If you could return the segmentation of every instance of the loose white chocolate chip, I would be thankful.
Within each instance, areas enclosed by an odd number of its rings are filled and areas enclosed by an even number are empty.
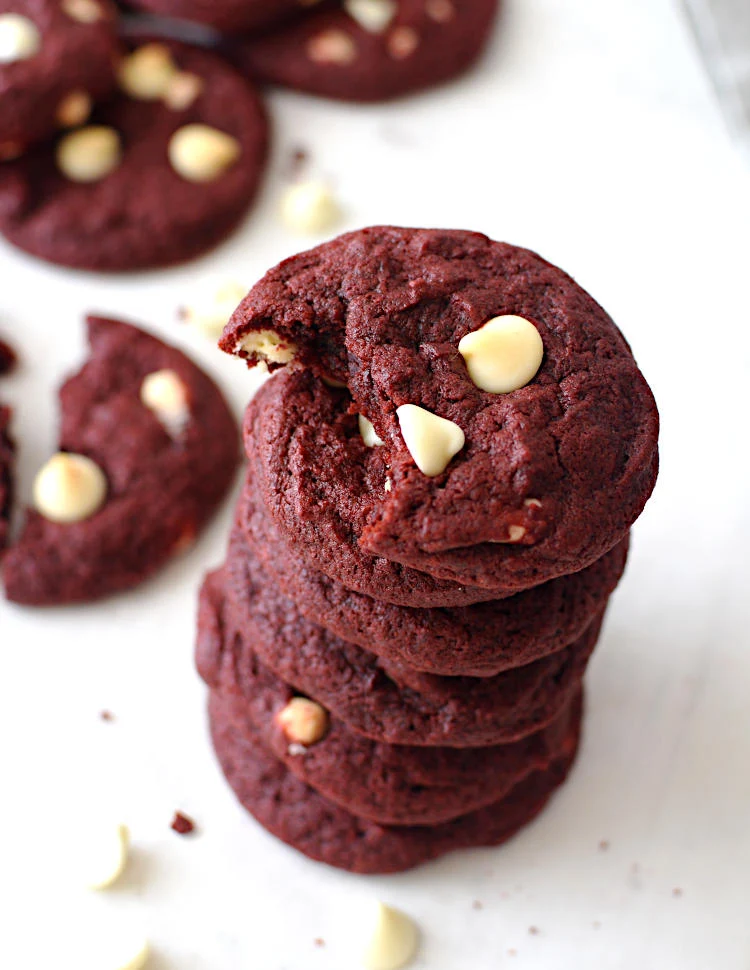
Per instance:
[[[64,97],[58,106],[56,117],[58,124],[65,128],[76,127],[85,123],[91,114],[93,104],[91,96],[85,90],[74,90]]]
[[[79,22],[88,24],[93,23],[99,20],[104,16],[104,12],[100,4],[95,0],[62,0],[62,9],[71,18]]]
[[[34,505],[38,512],[49,520],[60,523],[74,523],[89,518],[104,504],[107,491],[107,480],[101,468],[86,456],[70,453],[57,453],[38,471],[33,488]]]
[[[388,37],[387,45],[389,52],[394,59],[400,60],[405,59],[413,54],[417,49],[419,45],[419,36],[413,28],[405,26],[395,27]]]
[[[455,8],[452,0],[426,0],[425,9],[427,16],[437,23],[449,23],[455,16]]]
[[[161,99],[165,94],[171,81],[178,72],[167,45],[155,42],[143,45],[124,58],[119,68],[119,82],[122,89],[134,99],[147,101]]]
[[[185,307],[183,311],[184,319],[190,324],[212,338],[219,338],[231,315],[247,293],[248,288],[230,280],[222,284],[205,298],[191,306]]]
[[[541,337],[536,327],[525,318],[514,315],[502,315],[490,320],[477,330],[464,336],[458,344],[458,349],[466,364],[469,375],[474,384],[488,393],[507,393],[522,388],[532,380],[541,366],[544,350]]]
[[[41,34],[33,21],[23,15],[12,13],[0,14],[0,64],[7,64],[28,59],[37,54],[41,47]]]
[[[441,474],[455,455],[465,446],[465,435],[461,428],[452,421],[442,418],[416,405],[406,404],[397,408],[397,415],[405,444],[418,467],[426,476],[433,477]]]
[[[148,374],[141,383],[140,396],[141,402],[152,411],[172,437],[177,437],[183,430],[190,417],[188,403],[187,390],[184,384],[173,370],[165,369]]]
[[[207,125],[194,123],[179,128],[173,135],[169,143],[168,152],[170,162],[175,171],[187,181],[198,183],[209,182],[218,178],[237,161],[241,153],[240,143],[234,138],[226,133]]]
[[[404,913],[378,901],[373,916],[373,924],[372,932],[363,956],[363,963],[366,970],[399,970],[411,962],[416,954],[419,944],[419,932],[414,922]]]
[[[307,234],[319,234],[331,229],[341,219],[341,212],[337,202],[327,185],[319,181],[305,181],[288,186],[282,196],[280,211],[282,219],[289,229],[295,232]]]
[[[307,52],[310,59],[315,63],[345,66],[354,62],[357,57],[357,46],[353,38],[345,31],[335,28],[331,28],[316,35],[309,40],[307,46]]]
[[[112,128],[104,126],[88,126],[65,135],[58,143],[56,151],[57,164],[62,174],[72,181],[83,183],[99,181],[116,169],[120,162],[122,155],[120,139],[118,133]]]
[[[383,440],[379,438],[372,423],[365,416],[360,414],[358,418],[359,431],[365,445],[370,448],[384,445]]]
[[[365,30],[372,33],[381,33],[386,30],[397,13],[398,7],[395,0],[344,0],[344,8],[347,14]]]
[[[261,330],[248,333],[241,338],[238,349],[244,351],[250,358],[260,358],[265,361],[278,364],[287,364],[294,358],[297,352],[296,344],[285,340],[273,330]]]
[[[177,72],[170,80],[164,93],[164,103],[173,110],[178,111],[184,110],[194,103],[201,93],[204,87],[204,82],[199,76],[188,72]]]
[[[103,890],[113,885],[123,873],[127,865],[130,840],[130,835],[127,826],[121,824],[105,830],[95,830],[87,829],[85,840],[80,848],[85,867],[84,872],[86,886],[94,890]]]
[[[289,702],[277,715],[277,721],[289,742],[308,746],[313,745],[323,739],[328,727],[328,715],[326,710],[319,704],[312,700],[302,697],[294,697]]]

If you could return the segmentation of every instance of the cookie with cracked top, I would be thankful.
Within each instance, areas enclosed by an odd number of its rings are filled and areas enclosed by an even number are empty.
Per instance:
[[[95,109],[87,125],[0,168],[0,232],[13,244],[37,257],[62,265],[98,271],[124,271],[173,265],[195,258],[222,242],[241,222],[256,195],[268,156],[268,125],[265,111],[257,92],[223,59],[206,50],[167,40],[142,38],[130,42],[130,54],[120,70],[121,90],[112,101]]]
[[[14,447],[8,431],[11,418],[11,410],[0,403],[0,554],[4,549],[7,541],[8,529],[8,521],[10,516],[13,494],[13,480],[12,475],[14,460]]]
[[[209,703],[212,741],[223,772],[241,804],[272,834],[311,858],[345,870],[361,873],[386,873],[403,871],[457,849],[498,845],[511,837],[541,811],[555,790],[565,779],[575,758],[575,749],[569,751],[543,771],[536,771],[513,788],[499,801],[449,822],[431,826],[383,826],[352,814],[325,798],[298,778],[264,746],[257,732],[246,724],[241,732],[223,708],[220,696],[212,694]]]
[[[106,494],[98,508],[76,521],[56,521],[30,508],[21,537],[4,557],[3,576],[8,599],[33,606],[89,601],[137,585],[191,543],[227,493],[239,461],[238,428],[217,385],[183,353],[133,325],[98,317],[88,318],[90,356],[81,370],[64,384],[60,392],[61,416],[59,451],[90,458],[106,477]],[[166,382],[154,385],[153,376],[166,376]]]
[[[374,597],[355,592],[308,564],[281,535],[251,487],[245,487],[237,510],[243,534],[233,536],[228,569],[236,569],[243,558],[242,544],[249,543],[253,556],[261,562],[269,583],[277,585],[307,619],[384,658],[427,673],[449,676],[487,677],[531,662],[559,650],[579,637],[607,601],[623,573],[628,553],[628,539],[623,540],[601,559],[585,569],[505,599],[462,607],[431,609],[397,606]]]
[[[241,41],[236,57],[239,63],[252,78],[335,99],[362,102],[382,101],[436,85],[463,73],[478,59],[492,30],[499,0],[380,0],[376,3],[351,0],[342,4],[324,5],[278,29]]]
[[[251,290],[226,327],[221,346],[255,363],[264,356],[274,368],[293,361],[254,409],[250,428],[266,484],[263,496],[284,534],[329,531],[328,506],[338,504],[347,541],[371,556],[387,558],[440,579],[489,591],[492,598],[509,595],[590,565],[624,538],[652,492],[658,468],[658,415],[652,394],[623,336],[603,309],[570,277],[535,254],[472,232],[374,227],[345,235],[279,264]],[[529,373],[506,390],[490,390],[461,344],[482,331],[481,365],[506,372],[510,361],[486,327],[511,320],[522,323],[521,343],[513,345]],[[366,448],[350,418],[352,410],[370,421],[383,445]],[[314,379],[318,376],[345,383],[352,398]],[[273,408],[281,400],[294,409],[294,419]]]
[[[215,691],[228,686],[252,698],[257,660],[295,690],[318,702],[353,730],[377,741],[418,746],[475,747],[510,743],[539,730],[558,717],[577,690],[599,635],[604,614],[599,614],[581,637],[563,650],[530,664],[488,678],[446,677],[423,674],[407,666],[383,660],[305,619],[292,601],[285,598],[271,583],[253,556],[245,555],[240,569],[219,570],[207,577],[200,595],[196,663],[203,680]]]
[[[0,161],[21,155],[31,144],[50,137],[62,129],[85,123],[94,104],[109,96],[115,84],[115,73],[120,54],[120,45],[117,37],[115,7],[107,0],[0,0],[0,33],[2,52],[0,63]]]

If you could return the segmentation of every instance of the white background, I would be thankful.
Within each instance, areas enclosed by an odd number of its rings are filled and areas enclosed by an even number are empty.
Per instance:
[[[266,835],[235,803],[212,760],[204,723],[204,693],[191,662],[195,592],[203,570],[221,560],[230,504],[193,551],[135,592],[83,609],[33,611],[0,604],[0,968],[88,968],[81,948],[102,919],[144,928],[156,948],[149,970],[347,970],[360,964],[353,916],[370,898],[381,897],[413,913],[425,932],[419,966],[440,970],[632,970],[739,970],[750,967],[748,876],[750,869],[750,630],[747,391],[750,383],[750,177],[730,143],[678,7],[667,0],[510,0],[483,66],[468,79],[425,96],[364,110],[280,93],[271,98],[276,130],[275,159],[260,204],[239,234],[215,254],[184,269],[125,277],[99,277],[47,267],[0,245],[0,332],[19,344],[24,366],[1,390],[15,406],[22,495],[55,441],[55,386],[83,357],[81,316],[89,308],[133,319],[186,348],[223,382],[240,414],[253,382],[244,369],[176,320],[176,309],[226,278],[251,284],[278,259],[306,245],[281,228],[275,215],[290,152],[299,145],[311,150],[311,171],[331,179],[348,213],[343,229],[379,222],[472,228],[537,250],[569,271],[605,305],[628,336],[661,406],[663,467],[656,492],[635,532],[633,555],[590,672],[586,740],[571,781],[540,820],[504,849],[459,854],[398,878],[357,878],[308,862]],[[137,851],[122,887],[96,899],[79,889],[75,867],[79,823],[102,816],[129,822]],[[196,817],[201,835],[182,840],[168,829],[177,807]],[[98,720],[103,708],[115,712],[114,724]],[[90,970],[117,970],[103,960]]]

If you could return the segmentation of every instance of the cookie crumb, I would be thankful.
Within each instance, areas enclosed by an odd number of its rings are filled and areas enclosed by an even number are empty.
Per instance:
[[[314,942],[315,947],[321,948],[325,946],[325,940],[321,938],[315,938],[313,942]]]
[[[512,948],[507,951],[508,956],[513,957],[517,956],[517,951]]]
[[[296,179],[300,177],[302,171],[308,162],[310,157],[309,151],[303,147],[299,146],[292,150],[289,157],[288,170],[290,179]]]
[[[0,376],[8,374],[15,368],[17,361],[16,353],[10,345],[4,341],[0,339]]]
[[[602,925],[600,921],[596,920],[592,924],[593,929],[596,930],[600,929]]]
[[[113,722],[115,718],[112,712],[108,710],[102,710],[99,716],[101,720],[108,723]]]
[[[532,925],[532,926],[529,927],[528,932],[530,935],[535,936],[540,935],[540,931],[538,927]]]
[[[171,828],[177,833],[181,835],[188,835],[194,832],[195,828],[195,824],[192,819],[182,813],[177,811],[171,824]]]
[[[679,898],[683,896],[683,891],[680,887],[675,887],[672,891],[672,896],[675,898]]]
[[[472,903],[472,907],[473,909],[478,911],[483,909],[483,905],[481,901],[479,900],[474,900]]]
[[[609,850],[610,844],[609,840],[604,839],[599,842],[598,847],[599,851],[605,852]]]

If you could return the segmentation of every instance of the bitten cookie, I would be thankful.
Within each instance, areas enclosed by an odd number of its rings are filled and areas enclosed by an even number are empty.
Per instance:
[[[66,382],[60,392],[61,412],[60,451],[39,471],[34,488],[35,508],[29,510],[23,534],[5,556],[3,572],[7,598],[20,603],[42,605],[87,601],[137,585],[193,541],[230,486],[238,461],[237,427],[217,386],[180,351],[129,324],[90,316],[88,326],[91,355],[81,371]]]
[[[232,317],[220,344],[227,351],[275,367],[294,362],[271,394],[295,409],[294,417],[268,408],[268,397],[255,411],[255,445],[266,482],[264,497],[282,530],[315,530],[320,517],[315,510],[335,501],[348,521],[347,537],[369,555],[392,559],[447,581],[508,595],[589,566],[624,538],[652,492],[658,468],[658,416],[654,399],[622,335],[601,307],[566,274],[528,251],[467,232],[376,227],[349,234],[281,263],[253,288]],[[312,377],[293,372],[301,365],[347,386],[352,400]],[[359,442],[353,433],[348,411],[361,415]],[[301,523],[297,509],[308,508],[311,523]]]
[[[220,698],[212,694],[209,703],[212,739],[222,770],[241,804],[265,827],[277,837],[311,858],[336,867],[359,873],[385,873],[402,871],[459,848],[497,845],[507,840],[540,812],[553,792],[565,779],[575,758],[575,747],[545,770],[534,772],[494,804],[449,822],[434,826],[382,826],[353,815],[326,799],[293,775],[286,766],[266,749],[255,731],[247,724],[241,733],[222,707]]]
[[[63,130],[86,123],[94,104],[108,96],[114,86],[116,69],[120,51],[116,33],[115,7],[107,0],[0,0],[0,161],[17,157],[31,144]]]
[[[208,575],[200,595],[196,660],[200,674],[212,689],[221,690],[226,684],[251,698],[258,659],[293,689],[315,700],[357,732],[377,741],[418,746],[475,747],[511,743],[544,727],[559,716],[577,690],[599,635],[603,616],[599,615],[579,640],[554,655],[489,678],[443,677],[420,673],[402,665],[389,663],[305,620],[294,605],[271,586],[256,562],[248,555],[244,575],[217,573]]]
[[[230,546],[228,570],[238,569],[248,553],[242,547],[249,541],[252,556],[261,562],[268,583],[279,587],[307,619],[385,659],[438,675],[484,677],[535,661],[560,649],[580,637],[605,604],[622,575],[629,550],[627,538],[586,569],[501,600],[470,606],[427,610],[396,605],[352,591],[309,565],[282,537],[261,503],[254,499],[253,489],[247,486],[242,495],[238,512],[243,532],[235,531]],[[342,542],[337,558],[348,555],[348,547]]]
[[[255,196],[267,157],[268,127],[264,109],[255,91],[224,61],[210,52],[162,39],[139,42],[119,67],[120,92],[110,104],[96,108],[88,124],[0,168],[0,231],[16,246],[48,261],[74,267],[104,271],[130,270],[171,265],[196,257],[221,242],[241,221]]]
[[[8,524],[11,508],[13,492],[13,484],[12,473],[14,458],[14,448],[8,432],[11,416],[11,412],[9,408],[0,404],[0,553],[4,550],[7,540]]]
[[[255,31],[284,20],[292,15],[310,7],[312,0],[237,0],[166,0],[129,0],[132,6],[146,12],[166,17],[182,19],[205,25],[232,34],[243,31]]]
[[[273,32],[247,39],[239,46],[238,59],[245,71],[253,78],[336,99],[363,102],[381,101],[441,83],[467,70],[478,58],[491,31],[498,5],[497,0],[345,0],[342,4],[317,10]]]

